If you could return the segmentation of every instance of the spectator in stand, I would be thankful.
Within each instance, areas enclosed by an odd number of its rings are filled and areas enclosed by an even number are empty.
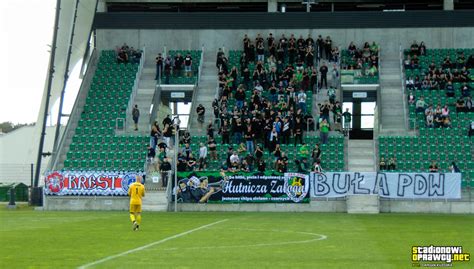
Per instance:
[[[252,153],[249,152],[245,157],[244,159],[246,163],[248,168],[248,172],[252,172],[254,168],[255,159]]]
[[[452,173],[461,173],[461,172],[456,163],[453,161],[451,164],[451,166],[449,168]]]
[[[190,53],[188,53],[184,59],[184,63],[185,71],[187,77],[192,77],[192,65],[193,63],[192,58]]]
[[[224,120],[222,125],[219,131],[219,133],[222,137],[222,143],[225,144],[229,144],[230,142],[230,129],[227,120]]]
[[[147,149],[147,163],[152,164],[155,162],[156,151],[154,147],[148,146]]]
[[[460,96],[456,102],[456,111],[457,113],[461,112],[465,112],[466,111],[465,106],[465,102],[463,98],[461,97]]]
[[[259,146],[261,145],[257,145],[256,149],[254,153],[255,157],[257,162],[263,157],[264,153],[261,147]]]
[[[423,97],[419,97],[421,98],[416,102],[416,113],[424,113],[426,105],[426,102],[425,102]]]
[[[340,53],[339,49],[337,46],[333,48],[331,52],[331,61],[337,63],[339,61],[339,57]]]
[[[419,46],[418,49],[418,55],[423,56],[427,55],[426,54],[426,47],[424,41],[422,41]]]
[[[168,56],[165,61],[164,64],[165,83],[166,84],[170,84],[170,78],[172,70],[172,64],[170,56]]]
[[[205,109],[203,105],[201,104],[200,103],[196,109],[196,112],[198,116],[198,122],[202,125],[204,122]]]
[[[173,132],[173,127],[171,125],[167,124],[166,124],[163,130],[163,138],[165,142],[167,147],[169,148],[170,146],[170,142]]]
[[[445,105],[441,111],[442,117],[443,118],[449,117],[450,115],[450,111],[448,105]]]
[[[474,121],[471,121],[469,128],[468,135],[470,137],[474,136]]]
[[[320,148],[319,145],[320,144],[315,144],[315,146],[313,150],[312,151],[311,158],[312,156],[313,164],[316,160],[321,159],[321,153],[322,153]]]
[[[326,119],[323,119],[321,123],[320,124],[320,134],[321,142],[322,144],[326,144],[328,143],[328,139],[330,127]]]
[[[342,109],[341,105],[339,101],[336,101],[335,105],[334,105],[332,110],[333,114],[334,129],[337,130],[338,130],[342,133],[343,132],[342,127]]]
[[[426,117],[426,127],[431,128],[435,127],[434,126],[434,118],[432,112],[428,112],[428,115]]]
[[[205,169],[206,167],[206,162],[208,151],[207,147],[203,144],[205,143],[200,143],[199,156],[199,168],[197,168],[201,171]]]
[[[217,160],[217,145],[214,139],[215,138],[210,138],[208,142],[209,155],[211,160]]]
[[[443,119],[443,127],[446,128],[450,128],[452,127],[451,120],[449,116],[445,117]]]
[[[183,56],[179,53],[178,52],[174,59],[174,69],[178,75],[182,71],[183,67],[184,60]]]
[[[331,83],[333,88],[337,88],[338,87],[338,83],[339,73],[336,63],[335,65],[334,63],[333,68],[331,72]]]
[[[419,46],[417,42],[415,41],[413,41],[412,45],[410,47],[410,53],[413,57],[413,55],[418,55],[419,53]]]
[[[295,139],[295,146],[298,142],[301,144],[303,144],[303,123],[299,117],[297,117],[294,124],[294,128],[293,132]]]
[[[408,95],[408,102],[410,105],[414,105],[416,101],[415,98],[415,96],[411,90]]]
[[[451,81],[448,81],[448,82],[446,86],[446,96],[449,97],[454,97],[455,95],[455,90],[453,85]]]
[[[321,161],[322,160],[318,159],[313,163],[313,167],[312,171],[316,173],[322,173],[323,171],[322,167],[321,166]]]
[[[303,142],[299,148],[298,151],[298,157],[300,161],[300,163],[301,161],[306,169],[308,166],[308,160],[310,156],[310,154],[309,149],[307,144]]]
[[[432,161],[429,167],[429,172],[432,173],[437,173],[439,169],[437,163],[434,161]]]
[[[190,154],[188,159],[187,162],[187,170],[190,171],[194,171],[196,168],[197,163],[195,158],[194,158],[193,154]]]
[[[150,147],[155,148],[157,144],[158,140],[159,132],[158,123],[155,121],[151,128],[150,137]]]
[[[307,173],[307,170],[305,169],[303,164],[297,159],[296,158],[295,163],[297,167],[297,172],[300,173]]]
[[[241,110],[244,104],[245,98],[246,100],[246,95],[242,87],[240,87],[236,90],[238,91],[235,93],[236,104],[238,109]]]
[[[324,84],[325,89],[327,89],[327,79],[328,67],[327,67],[325,62],[323,62],[323,63],[319,70],[320,72],[320,83],[319,87],[321,90]]]
[[[161,176],[162,182],[162,186],[165,187],[168,185],[168,180],[170,175],[171,169],[172,171],[171,162],[170,164],[171,159],[166,157],[160,167]]]
[[[136,103],[132,110],[132,117],[134,124],[134,130],[137,131],[138,131],[138,124],[140,113],[139,108],[138,110],[138,106]]]
[[[155,80],[159,80],[160,76],[161,77],[163,69],[164,60],[161,53],[160,52],[156,58],[155,57],[156,67],[156,73]]]
[[[117,57],[118,64],[119,63],[128,63],[129,61],[129,57],[126,51],[127,50],[121,49],[118,54]]]
[[[190,146],[190,144],[186,143],[182,149],[181,148],[181,153],[183,157],[184,157],[188,160],[190,155],[192,154],[192,150]]]
[[[470,96],[466,98],[465,105],[466,111],[470,112],[474,112],[474,106],[471,98]]]
[[[324,48],[326,60],[330,61],[331,57],[332,47],[332,41],[330,37],[331,36],[327,36],[325,41],[324,42]]]
[[[302,110],[305,115],[306,113],[306,102],[307,96],[303,89],[301,89],[299,94],[298,95],[297,100],[298,98],[298,108]]]
[[[387,170],[387,167],[384,157],[381,157],[379,164],[379,170],[382,171]]]
[[[266,164],[264,160],[262,159],[261,158],[258,162],[258,168],[257,168],[259,172],[264,173],[266,169]]]
[[[244,135],[244,136],[246,143],[246,148],[248,152],[254,152],[255,148],[254,147],[254,139],[255,135],[250,124],[249,126],[248,124],[247,129]]]
[[[394,157],[391,157],[388,162],[387,169],[388,170],[396,170],[396,161]]]
[[[350,113],[348,108],[346,108],[346,110],[342,115],[344,120],[343,125],[343,131],[345,136],[348,136],[350,128],[351,118],[352,118],[352,114]]]
[[[329,101],[325,101],[325,103],[319,107],[320,114],[320,118],[322,119],[326,119],[329,123],[329,113],[331,110],[331,103],[330,105]]]

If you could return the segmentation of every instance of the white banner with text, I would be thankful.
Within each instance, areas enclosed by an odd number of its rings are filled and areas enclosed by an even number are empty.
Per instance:
[[[329,172],[327,173],[311,173],[310,178],[310,194],[312,198],[319,197],[336,198],[351,195],[379,194],[380,197],[393,198],[405,198],[414,199],[418,198],[439,199],[461,199],[461,173],[399,173],[367,172]]]

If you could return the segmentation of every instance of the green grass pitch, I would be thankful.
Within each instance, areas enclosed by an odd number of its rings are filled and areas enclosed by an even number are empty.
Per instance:
[[[15,210],[0,210],[0,268],[76,268],[109,257],[106,261],[96,264],[89,268],[412,268],[411,257],[411,247],[415,245],[450,245],[463,246],[465,252],[474,253],[474,215],[406,214],[353,215],[330,213],[160,213],[144,212],[141,230],[137,232],[132,231],[128,212],[42,212],[23,208]],[[225,221],[158,243],[159,241],[221,220]],[[453,263],[453,268],[474,268],[474,261]],[[151,244],[155,244],[127,254],[122,253]]]

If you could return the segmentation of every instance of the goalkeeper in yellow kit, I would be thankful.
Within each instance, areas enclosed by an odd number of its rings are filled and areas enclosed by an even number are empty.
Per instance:
[[[141,223],[142,200],[142,199],[145,195],[145,188],[143,184],[141,182],[141,177],[137,177],[137,181],[131,184],[128,191],[128,195],[130,196],[130,218],[133,224],[133,230],[135,231],[139,230],[139,227]]]

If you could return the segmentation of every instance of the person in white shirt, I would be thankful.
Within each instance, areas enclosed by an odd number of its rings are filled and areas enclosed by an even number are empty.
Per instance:
[[[307,96],[305,92],[301,89],[300,92],[297,97],[298,101],[298,105],[301,110],[302,110],[305,115],[306,113],[306,102]]]
[[[202,143],[200,143],[199,156],[199,170],[203,170],[205,167],[206,161],[208,150],[206,146]]]
[[[234,151],[232,155],[230,157],[230,162],[233,163],[239,163],[240,161],[239,157],[235,151]]]

